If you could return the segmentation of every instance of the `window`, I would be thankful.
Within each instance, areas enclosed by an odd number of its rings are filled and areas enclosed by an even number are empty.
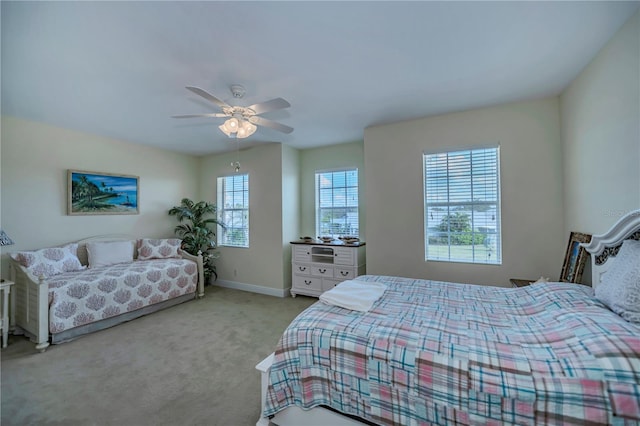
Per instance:
[[[316,171],[316,230],[317,236],[359,236],[358,184],[358,169],[350,169],[335,171]]]
[[[429,154],[424,154],[425,252],[425,260],[478,263],[487,264],[501,264],[501,257],[499,147],[487,148]]]
[[[218,234],[221,238],[219,245],[225,246],[244,247],[249,247],[249,178],[248,174],[239,174],[231,176],[219,177],[217,181],[218,205],[220,209],[222,220],[226,226],[225,228],[219,227]]]

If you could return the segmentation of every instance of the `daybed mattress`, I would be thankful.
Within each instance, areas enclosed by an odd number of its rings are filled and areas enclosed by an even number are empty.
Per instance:
[[[185,259],[172,258],[171,259],[138,260],[133,262],[88,269],[56,275],[48,279],[49,289],[49,332],[55,334],[93,322],[136,310],[190,293],[195,293],[198,276],[197,266],[195,262]]]
[[[271,371],[264,413],[267,417],[291,405],[307,408],[322,405],[381,425],[456,424],[637,424],[640,420],[640,328],[620,318],[594,298],[592,289],[583,285],[555,283],[538,284],[522,288],[500,288],[377,276],[364,276],[357,279],[383,282],[389,287],[368,313],[352,311],[318,302],[297,317],[286,330],[277,347]]]

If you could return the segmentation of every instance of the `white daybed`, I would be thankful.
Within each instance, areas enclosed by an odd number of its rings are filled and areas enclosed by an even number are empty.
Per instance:
[[[565,283],[543,283],[521,288],[495,288],[392,277],[364,276],[364,280],[386,283],[388,289],[368,313],[355,312],[317,302],[299,315],[286,330],[275,351],[256,366],[261,374],[262,415],[256,426],[278,425],[437,424],[640,424],[640,401],[638,397],[640,378],[640,322],[627,320],[596,298],[593,289],[587,286]],[[594,236],[586,248],[592,256],[594,286],[609,287],[612,274],[622,269],[614,259],[626,239],[640,240],[640,213],[639,209],[624,216],[606,234]],[[632,282],[638,283],[637,270],[631,264]],[[637,256],[638,243],[625,245],[634,248],[633,256]],[[602,278],[606,270],[612,271],[603,283]]]
[[[203,259],[201,255],[193,256],[180,249],[180,239],[136,239],[132,237],[111,235],[88,238],[59,247],[31,251],[12,253],[10,259],[11,277],[15,284],[12,293],[12,322],[15,326],[14,334],[26,334],[36,345],[36,349],[42,352],[52,343],[61,343],[91,332],[103,329],[204,295]],[[93,264],[88,251],[89,247],[93,252]]]

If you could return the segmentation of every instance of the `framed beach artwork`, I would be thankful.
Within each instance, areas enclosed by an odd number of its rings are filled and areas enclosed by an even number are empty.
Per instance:
[[[592,235],[576,232],[571,232],[560,277],[560,282],[581,283],[582,276],[586,261],[589,255],[581,244],[590,242]]]
[[[68,181],[67,198],[68,215],[82,215],[139,214],[139,176],[93,172],[74,170],[68,170]]]

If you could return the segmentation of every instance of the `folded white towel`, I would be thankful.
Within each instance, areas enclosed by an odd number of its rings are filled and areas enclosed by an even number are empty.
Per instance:
[[[323,293],[319,298],[324,303],[341,307],[352,310],[366,312],[370,310],[376,300],[378,300],[386,290],[386,285],[377,282],[373,282],[353,280],[348,280],[340,283],[332,289]]]

